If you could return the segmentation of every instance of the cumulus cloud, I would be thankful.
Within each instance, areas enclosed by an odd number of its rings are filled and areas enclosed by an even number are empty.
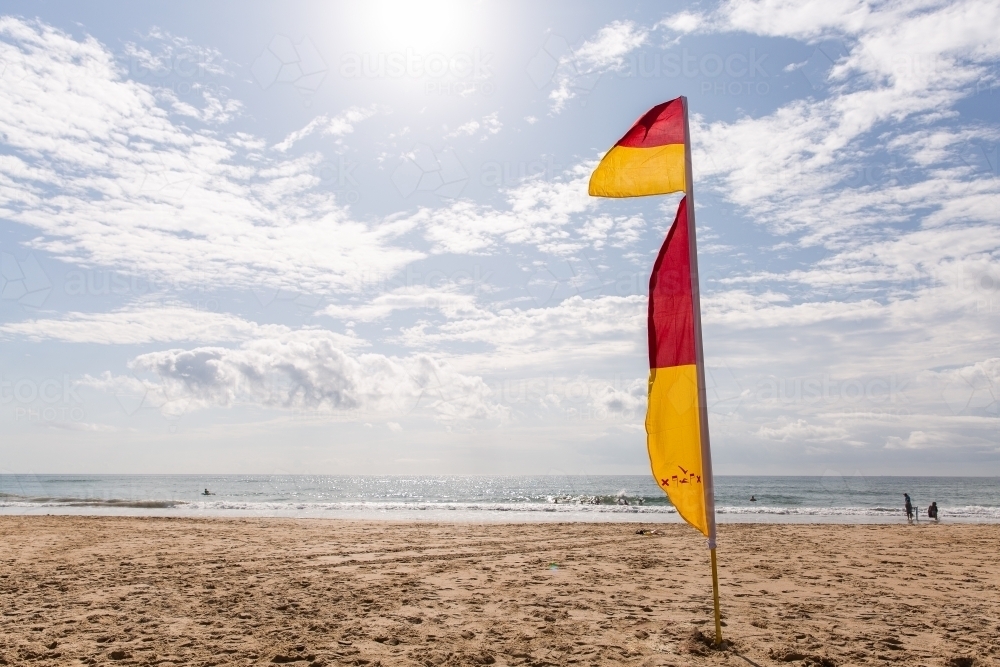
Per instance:
[[[647,403],[648,379],[636,379],[621,387],[605,384],[591,394],[594,407],[607,413],[615,414],[622,413],[641,416],[645,411]]]
[[[343,339],[325,330],[308,329],[247,341],[236,348],[204,347],[158,351],[137,356],[130,364],[133,375],[88,377],[83,384],[110,392],[155,393],[163,414],[176,415],[207,408],[246,405],[338,415],[405,415],[415,412],[432,414],[437,420],[502,419],[506,411],[490,399],[491,390],[480,377],[465,375],[444,363],[422,354],[401,358],[375,354],[353,354],[342,348]]]
[[[941,433],[918,431],[913,431],[905,438],[894,436],[889,436],[886,441],[885,449],[925,449],[931,447],[936,447],[948,444],[952,439],[947,434]]]

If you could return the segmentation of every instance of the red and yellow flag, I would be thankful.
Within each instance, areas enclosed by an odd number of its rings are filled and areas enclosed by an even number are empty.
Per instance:
[[[654,107],[639,119],[603,158],[590,179],[589,192],[590,196],[613,197],[632,197],[680,192],[686,190],[686,128],[683,99],[679,98]]]
[[[701,417],[695,331],[687,199],[681,201],[673,224],[654,264],[649,286],[648,327],[649,362],[648,407],[646,419],[647,447],[654,477],[684,519],[708,537],[710,529],[705,494],[705,473],[702,457]]]
[[[679,98],[656,106],[642,116],[603,158],[590,179],[589,192],[592,196],[629,197],[686,192],[654,265],[649,286],[648,335],[650,368],[646,424],[647,446],[653,475],[681,516],[706,536],[714,549],[715,529],[710,453],[708,448],[707,415],[704,408],[704,376],[701,355],[699,302],[697,295],[697,263],[691,205],[690,162],[686,100]]]

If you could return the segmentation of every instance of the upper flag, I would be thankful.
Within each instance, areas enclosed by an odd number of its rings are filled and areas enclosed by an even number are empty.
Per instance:
[[[591,196],[612,197],[631,197],[672,193],[686,190],[686,149],[687,143],[684,99],[678,98],[654,107],[639,119],[603,158],[591,177],[588,190]]]
[[[657,105],[644,114],[603,158],[590,179],[589,192],[592,196],[629,197],[684,192],[674,220],[654,264],[649,282],[648,339],[650,368],[646,422],[647,446],[653,475],[682,517],[707,537],[713,549],[715,540],[714,501],[705,399],[696,252],[694,233],[689,143],[686,100],[682,97]]]

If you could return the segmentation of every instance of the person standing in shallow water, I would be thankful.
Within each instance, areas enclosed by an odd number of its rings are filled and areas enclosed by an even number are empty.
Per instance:
[[[927,512],[929,518],[934,520],[936,523],[938,520],[938,508],[935,500],[928,508]]]
[[[910,497],[908,493],[904,493],[904,501],[905,511],[907,516],[908,522],[912,522],[913,518],[913,506]]]

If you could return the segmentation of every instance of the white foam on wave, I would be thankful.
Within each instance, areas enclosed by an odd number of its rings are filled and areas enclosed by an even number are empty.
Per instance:
[[[514,515],[530,521],[532,516],[552,518],[563,517],[567,520],[604,517],[608,520],[646,517],[651,521],[677,519],[677,511],[671,505],[630,505],[538,502],[496,503],[468,502],[396,502],[374,501],[308,502],[275,501],[263,502],[218,499],[199,501],[129,500],[96,501],[87,499],[57,498],[8,498],[0,500],[0,513],[8,514],[49,510],[97,514],[146,514],[150,509],[165,514],[313,516],[335,515],[342,516],[379,516],[390,518],[394,515],[411,517],[425,514],[438,516],[485,515],[501,516]],[[756,505],[752,506],[718,506],[717,511],[719,521],[798,521],[811,519],[854,520],[895,520],[903,517],[901,508],[875,507],[790,507]],[[1000,522],[1000,507],[968,505],[940,508],[942,518],[986,522]]]

